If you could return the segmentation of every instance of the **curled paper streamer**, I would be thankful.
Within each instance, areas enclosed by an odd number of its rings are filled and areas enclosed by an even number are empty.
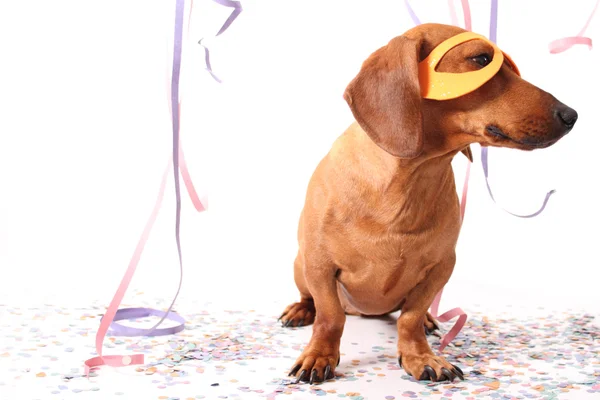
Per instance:
[[[430,312],[433,317],[444,323],[458,317],[450,331],[443,335],[440,342],[439,351],[443,351],[448,344],[450,344],[462,329],[467,321],[468,315],[459,307],[454,308],[438,316],[439,307],[443,292],[443,288],[433,299],[430,309]],[[471,161],[468,161],[465,177],[460,205],[461,224],[464,219],[466,208],[468,188],[470,173]],[[463,9],[466,26],[471,27],[470,10],[467,0],[463,0]],[[405,0],[404,2],[408,12],[416,26],[422,24],[410,5],[409,1]],[[449,0],[451,13],[454,10],[452,0]],[[453,19],[457,22],[455,10]]]
[[[498,205],[494,197],[488,181],[488,150],[486,147],[482,147],[481,151],[482,165],[484,171],[484,175],[487,188],[490,196],[493,202],[500,207],[503,211],[516,217],[523,218],[531,218],[537,216],[543,212],[550,199],[551,195],[555,193],[555,190],[551,190],[547,193],[541,206],[538,210],[533,213],[524,215],[514,213],[505,209]]]
[[[205,62],[206,66],[205,70],[213,77],[213,79],[219,83],[222,83],[222,80],[213,72],[210,60],[210,54],[209,50],[206,46],[201,43],[203,39],[199,39],[198,44],[202,47],[203,47],[205,55]]]
[[[454,308],[438,316],[438,311],[443,291],[443,288],[435,297],[430,309],[431,315],[439,321],[444,323],[458,317],[458,319],[448,333],[442,336],[439,348],[440,352],[443,351],[446,346],[452,342],[464,326],[469,316],[459,307]]]
[[[440,342],[439,351],[443,351],[446,346],[451,343],[460,332],[466,323],[468,316],[466,312],[459,307],[454,308],[440,315],[438,313],[443,291],[443,288],[435,297],[430,308],[431,315],[439,321],[443,323],[450,321],[455,318],[459,317],[450,331],[443,335]],[[468,186],[470,175],[471,161],[468,161],[465,179],[460,204],[460,208],[461,224],[464,219],[467,201]]]
[[[123,336],[154,336],[174,334],[184,329],[185,320],[172,310],[174,304],[180,292],[183,275],[183,268],[180,235],[181,201],[179,174],[181,172],[188,193],[197,211],[204,211],[205,207],[199,198],[192,181],[184,158],[180,140],[180,115],[181,103],[179,99],[179,80],[180,74],[183,37],[183,17],[185,0],[176,0],[176,7],[173,58],[173,67],[171,77],[171,87],[170,110],[172,119],[173,137],[173,151],[162,177],[160,188],[154,207],[136,247],[125,274],[105,314],[102,318],[96,336],[96,351],[99,356],[89,359],[84,363],[85,375],[89,377],[89,373],[92,369],[105,365],[116,367],[144,364],[144,356],[140,354],[130,355],[115,355],[103,356],[102,349],[104,339],[110,328],[112,335]],[[164,197],[168,173],[173,165],[176,194],[176,219],[175,236],[179,260],[180,277],[177,292],[168,309],[164,312],[148,308],[131,308],[118,310],[136,269],[152,228],[155,222]],[[150,316],[163,316],[151,329],[142,329],[124,326],[115,322],[119,320],[128,319],[143,318]],[[165,319],[173,320],[179,324],[168,328],[157,329]]]
[[[409,0],[404,0],[404,3],[407,10],[412,20],[415,25],[421,25],[421,23],[419,19],[412,8],[410,4]]]
[[[575,45],[586,45],[590,50],[593,48],[592,43],[592,39],[588,37],[583,36],[589,25],[600,3],[600,0],[597,1],[588,19],[583,27],[579,33],[574,37],[568,37],[562,38],[552,41],[549,45],[549,51],[553,54],[557,54],[565,51],[569,49]]]
[[[555,190],[550,190],[546,195],[542,205],[538,210],[531,214],[523,215],[513,213],[499,206],[494,197],[489,183],[488,174],[489,171],[488,166],[488,148],[482,146],[481,151],[482,167],[484,171],[484,175],[487,188],[492,201],[504,211],[516,217],[523,218],[529,218],[537,216],[543,212],[549,200],[551,195],[555,193]],[[498,4],[498,0],[491,0],[490,29],[489,39],[496,44],[497,41],[497,26]]]
[[[242,7],[240,1],[228,0],[212,0],[215,2],[223,6],[229,7],[233,9],[230,15],[223,25],[217,33],[216,36],[220,35],[228,29],[231,24],[232,24],[242,11]],[[218,83],[222,83],[221,79],[216,76],[212,69],[210,61],[210,52],[208,48],[202,43],[203,39],[199,39],[198,44],[204,48],[206,69],[206,70]]]
[[[465,30],[470,31],[472,30],[471,15],[470,8],[468,0],[461,0],[463,10],[464,22]],[[448,4],[449,6],[452,24],[456,26],[459,26],[458,20],[454,3],[454,0],[448,0]]]

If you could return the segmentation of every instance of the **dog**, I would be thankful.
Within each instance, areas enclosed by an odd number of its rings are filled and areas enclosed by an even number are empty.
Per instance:
[[[455,249],[461,225],[459,204],[451,162],[460,151],[472,161],[470,144],[528,150],[545,148],[554,144],[572,129],[578,117],[576,111],[559,102],[555,97],[522,79],[506,58],[496,74],[480,87],[460,97],[442,101],[422,98],[419,80],[419,64],[442,42],[466,31],[457,27],[438,24],[423,24],[404,33],[370,55],[343,94],[355,120],[335,142],[316,168],[310,180],[298,228],[299,251],[294,263],[294,278],[301,300],[287,307],[280,318],[284,326],[293,327],[314,324],[311,339],[289,372],[298,381],[321,382],[332,378],[340,360],[340,346],[346,315],[379,316],[401,310],[397,323],[399,365],[410,375],[421,380],[438,381],[464,379],[462,370],[431,351],[425,331],[438,328],[428,311],[435,296],[449,280],[455,265]],[[495,51],[489,40],[470,40],[449,50],[437,65],[437,72],[464,73],[480,70],[491,62]]]

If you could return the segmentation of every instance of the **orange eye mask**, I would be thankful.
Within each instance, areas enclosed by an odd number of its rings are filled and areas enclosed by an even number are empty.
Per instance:
[[[500,50],[495,44],[483,36],[470,32],[464,32],[448,39],[443,42],[434,49],[425,60],[419,63],[419,79],[422,97],[435,100],[447,100],[456,98],[467,94],[477,89],[490,80],[500,69],[505,59],[513,71],[520,76],[520,72],[514,63],[508,55]],[[483,40],[492,46],[494,50],[492,61],[480,70],[462,73],[455,73],[437,72],[435,69],[444,55],[453,48],[461,44],[473,40]]]

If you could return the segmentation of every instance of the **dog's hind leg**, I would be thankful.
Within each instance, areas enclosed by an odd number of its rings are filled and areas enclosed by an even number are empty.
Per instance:
[[[429,312],[427,312],[424,319],[424,326],[426,334],[430,334],[439,329],[439,327],[436,321],[433,317]]]
[[[299,252],[294,263],[294,279],[300,293],[300,301],[292,304],[287,307],[282,314],[279,319],[284,327],[297,327],[309,325],[313,323],[315,319],[316,311],[313,299],[307,286],[304,274],[304,261],[300,252]]]

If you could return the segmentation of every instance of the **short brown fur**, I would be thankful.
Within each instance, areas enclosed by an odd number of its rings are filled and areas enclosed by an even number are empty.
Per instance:
[[[290,372],[301,380],[321,381],[332,376],[340,356],[340,342],[347,314],[379,315],[402,310],[397,322],[399,359],[406,372],[420,379],[442,380],[463,377],[461,370],[433,353],[427,341],[424,328],[436,329],[435,322],[427,312],[435,296],[450,278],[455,264],[455,249],[461,225],[459,205],[451,162],[459,151],[471,159],[470,143],[529,150],[550,146],[567,133],[576,121],[577,114],[550,95],[522,79],[505,63],[498,74],[476,91],[453,100],[439,101],[421,99],[416,65],[444,40],[465,31],[456,27],[426,23],[407,32],[373,53],[363,64],[356,78],[348,85],[344,96],[356,120],[337,140],[330,151],[318,165],[310,181],[298,229],[299,250],[294,265],[294,277],[301,296],[301,301],[288,306],[281,318],[285,326],[314,325],[312,337]],[[494,54],[489,43],[478,40],[462,44],[448,52],[439,65],[438,71],[460,73],[482,68],[473,60],[480,54]]]

